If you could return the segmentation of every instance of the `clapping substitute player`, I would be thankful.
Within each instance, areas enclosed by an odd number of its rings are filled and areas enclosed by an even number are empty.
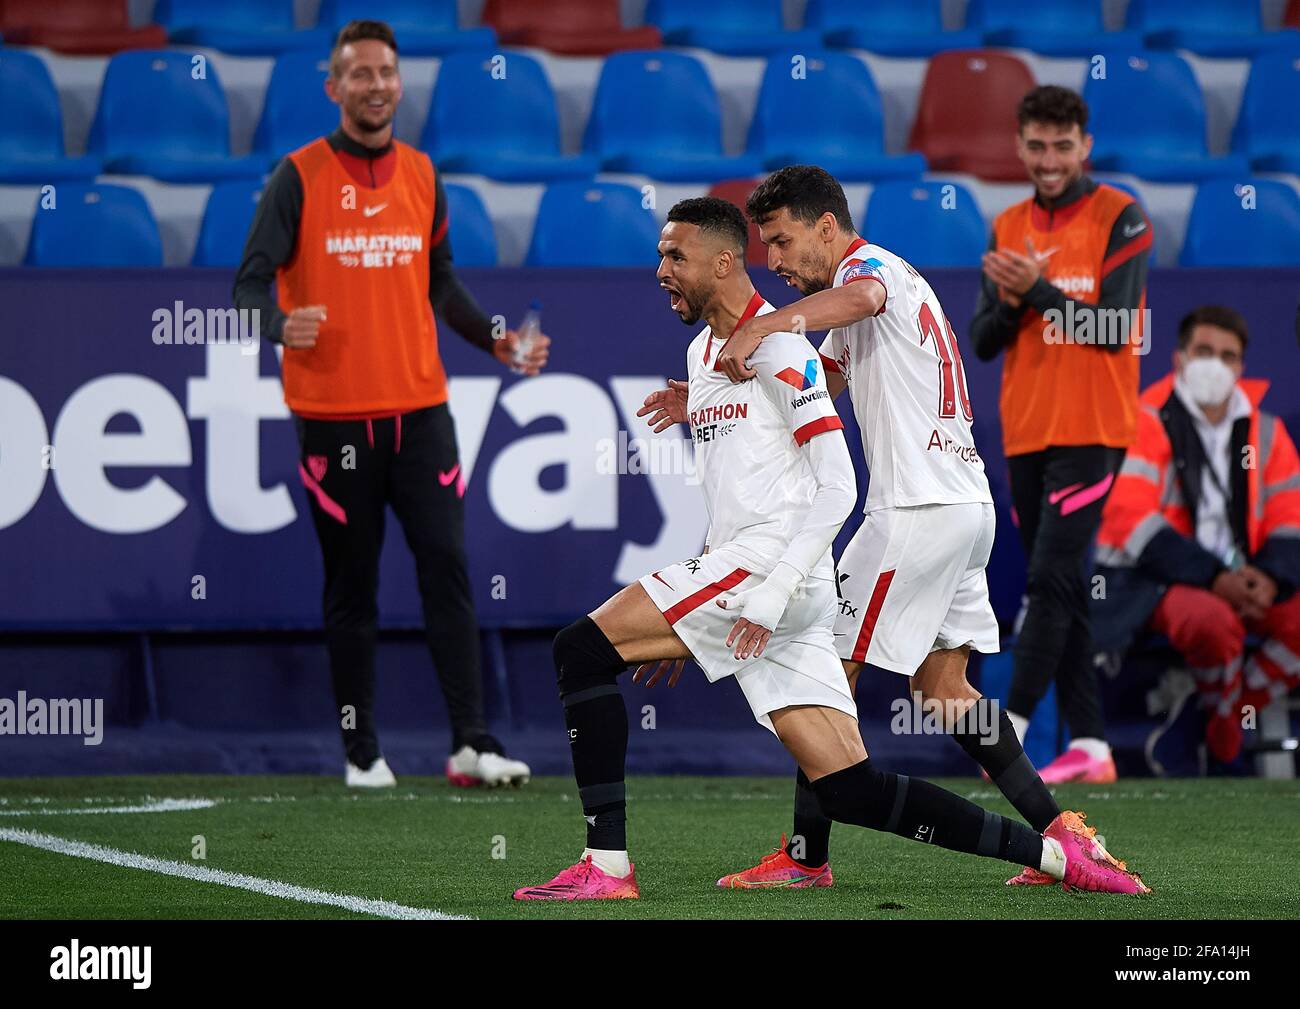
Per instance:
[[[624,770],[629,724],[616,677],[630,664],[694,657],[711,682],[734,675],[759,723],[774,733],[799,763],[822,810],[831,819],[889,832],[951,849],[1028,864],[1080,888],[1136,894],[1146,888],[1110,858],[1081,824],[1057,817],[1045,836],[922,780],[881,772],[871,764],[858,730],[855,705],[831,636],[838,604],[830,546],[856,499],[852,464],[816,352],[802,334],[773,331],[751,358],[756,380],[734,384],[719,366],[717,352],[740,324],[774,312],[755,290],[743,266],[748,229],[738,207],[707,196],[675,205],[661,234],[658,279],[683,323],[707,322],[686,351],[689,382],[688,415],[710,523],[706,553],[647,575],[556,635],[553,653],[588,840],[581,858],[547,883],[517,890],[520,901],[638,898],[638,883],[627,851]]]
[[[479,643],[463,544],[465,480],[461,471],[434,315],[435,308],[465,339],[526,374],[535,374],[546,364],[548,339],[540,336],[526,354],[513,331],[494,341],[493,326],[453,273],[444,188],[427,155],[393,139],[393,115],[403,93],[393,32],[382,22],[354,21],[340,31],[331,54],[326,91],[340,109],[340,129],[289,154],[274,172],[258,205],[235,284],[235,304],[261,310],[265,335],[284,346],[282,369],[286,401],[294,416],[301,448],[300,471],[325,562],[324,619],[332,680],[347,755],[346,783],[364,787],[391,786],[396,781],[380,751],[374,719],[378,576],[386,507],[392,505],[415,559],[428,642],[452,721],[453,741],[446,774],[454,784],[521,782],[530,774],[527,765],[507,758],[500,743],[487,733],[483,708]]]
[[[996,217],[970,337],[977,356],[988,361],[1005,351],[1000,398],[1000,414],[1013,503],[1028,564],[1025,613],[1015,645],[1013,677],[1007,706],[1014,726],[1023,739],[1031,715],[1053,681],[1072,738],[1068,750],[1041,771],[1045,782],[1112,782],[1117,771],[1107,742],[1093,656],[1087,564],[1106,500],[1124,454],[1136,436],[1142,315],[1152,227],[1131,195],[1092,180],[1083,171],[1093,141],[1087,130],[1088,109],[1080,96],[1063,87],[1042,86],[1026,94],[1019,107],[1018,151],[1035,188],[1035,194]]]

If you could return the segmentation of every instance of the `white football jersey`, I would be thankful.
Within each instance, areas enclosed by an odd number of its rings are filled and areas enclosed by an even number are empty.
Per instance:
[[[887,299],[877,316],[828,332],[820,351],[825,367],[840,373],[845,379],[861,434],[870,477],[864,512],[893,507],[992,501],[983,462],[973,443],[970,402],[956,337],[931,286],[909,263],[885,249],[858,238],[836,270],[833,287],[858,282],[878,282],[884,286]]]
[[[782,331],[766,337],[749,362],[759,375],[751,380],[735,384],[716,367],[717,355],[731,334],[715,337],[708,326],[692,342],[688,350],[688,411],[696,463],[710,520],[710,548],[729,545],[748,557],[754,574],[767,575],[783,555],[818,487],[812,469],[799,448],[814,435],[843,428],[830,397],[818,353],[804,336]],[[740,322],[775,310],[756,292]],[[833,578],[833,566],[829,548],[810,576]]]

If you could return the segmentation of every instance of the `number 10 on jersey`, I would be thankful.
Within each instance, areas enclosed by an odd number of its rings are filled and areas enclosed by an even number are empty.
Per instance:
[[[959,398],[963,417],[970,423],[973,419],[963,367],[957,340],[950,324],[945,316],[942,328],[928,303],[923,302],[918,313],[918,324],[920,332],[920,345],[924,348],[927,338],[932,338],[938,358],[940,385],[940,393],[938,414],[941,419],[955,418],[957,414],[957,402]]]

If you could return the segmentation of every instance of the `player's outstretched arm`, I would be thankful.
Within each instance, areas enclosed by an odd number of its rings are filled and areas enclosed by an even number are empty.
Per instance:
[[[746,361],[758,348],[764,338],[775,332],[789,332],[804,333],[846,326],[878,314],[885,303],[887,293],[883,283],[854,282],[812,294],[772,313],[754,316],[733,333],[718,355],[718,366],[734,382],[746,381],[756,374]]]

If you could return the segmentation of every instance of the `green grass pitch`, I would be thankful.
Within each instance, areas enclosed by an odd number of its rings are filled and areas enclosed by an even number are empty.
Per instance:
[[[629,831],[643,898],[593,904],[515,903],[509,895],[519,885],[544,882],[581,852],[583,823],[571,780],[538,778],[523,789],[491,792],[455,789],[439,779],[402,777],[396,789],[378,793],[350,792],[332,777],[159,777],[0,779],[0,830],[21,830],[341,894],[479,918],[1300,918],[1295,847],[1300,828],[1300,781],[1224,780],[1123,781],[1111,786],[1065,786],[1056,791],[1063,808],[1085,809],[1113,852],[1141,872],[1156,894],[1145,898],[1063,893],[1058,887],[1006,888],[1015,867],[840,825],[831,835],[835,887],[806,891],[722,892],[713,881],[772,849],[790,819],[792,781],[774,778],[639,777],[629,780]],[[0,839],[0,918],[146,919],[153,918],[346,918],[354,912],[74,857]],[[167,812],[86,814],[86,810],[144,804],[162,798],[216,800],[209,808]],[[975,779],[954,779],[943,784],[985,806],[1010,814],[1000,795]],[[207,859],[191,858],[201,834]]]

